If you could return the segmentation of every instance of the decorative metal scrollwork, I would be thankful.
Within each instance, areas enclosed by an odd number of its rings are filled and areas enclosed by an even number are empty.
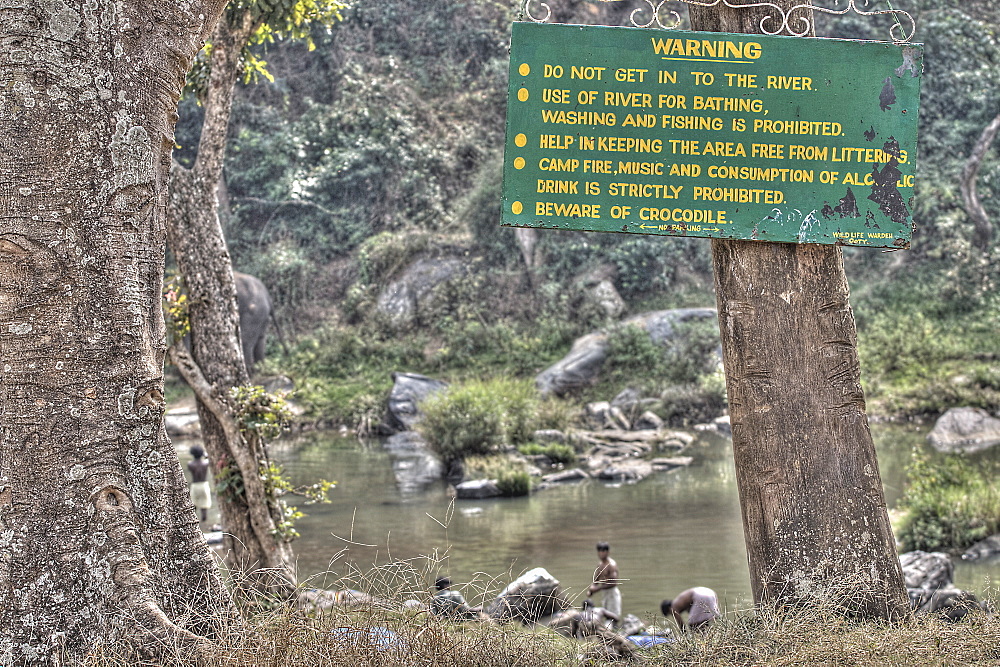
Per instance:
[[[722,4],[727,7],[740,9],[762,7],[773,9],[779,16],[768,15],[762,18],[759,26],[762,33],[769,35],[787,34],[798,37],[805,36],[813,30],[812,22],[803,14],[793,20],[793,15],[800,10],[811,10],[834,15],[843,15],[853,11],[861,16],[891,15],[895,22],[890,28],[890,38],[895,43],[905,43],[911,41],[916,29],[915,20],[908,12],[891,8],[884,10],[865,11],[857,6],[857,0],[847,0],[847,7],[840,10],[804,3],[785,10],[771,2],[752,2],[741,4],[734,4],[728,0],[596,0],[605,3],[628,1],[645,3],[631,12],[630,21],[634,27],[644,28],[657,27],[663,29],[677,29],[681,23],[681,18],[677,11],[664,8],[670,2],[680,2],[690,5],[709,8]],[[539,23],[547,22],[553,13],[549,4],[540,0],[522,0],[520,17]],[[536,16],[532,12],[533,5],[544,11],[544,16]],[[907,31],[901,20],[903,16],[911,25]],[[665,21],[662,14],[665,10],[670,19]],[[648,12],[651,17],[645,21],[641,18]],[[801,26],[801,31],[792,27],[793,23]],[[864,0],[866,8],[870,0]]]

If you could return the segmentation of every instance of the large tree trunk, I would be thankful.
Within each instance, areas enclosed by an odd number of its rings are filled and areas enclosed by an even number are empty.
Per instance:
[[[239,475],[244,493],[236,493],[231,486],[219,496],[219,509],[226,533],[227,563],[245,588],[290,596],[295,585],[291,546],[276,529],[281,520],[273,498],[269,498],[260,476],[261,465],[266,465],[265,443],[253,433],[240,433],[229,391],[233,387],[250,384],[239,339],[235,286],[231,263],[218,215],[217,187],[222,173],[226,138],[235,83],[241,71],[239,56],[254,28],[247,10],[236,26],[222,19],[212,39],[211,74],[204,103],[205,117],[195,163],[189,170],[174,162],[171,173],[167,231],[169,245],[188,291],[191,332],[191,356],[175,344],[170,356],[197,396],[202,436],[216,475]]]
[[[756,604],[832,603],[860,616],[895,618],[907,614],[908,603],[889,522],[861,387],[855,326],[840,247],[713,239],[712,246],[719,316],[732,424],[734,450],[753,593]],[[701,30],[757,33],[763,17],[776,14],[773,8],[699,8],[689,7],[692,28]],[[786,11],[801,3],[796,0],[773,0]]]
[[[0,332],[0,665],[76,663],[89,650],[123,641],[148,648],[180,647],[193,658],[206,645],[203,637],[237,617],[198,526],[175,451],[164,434],[162,382],[164,330],[160,301],[164,252],[164,208],[176,106],[187,67],[225,5],[222,0],[156,1],[67,0],[57,3],[30,0],[5,4],[0,26]]]

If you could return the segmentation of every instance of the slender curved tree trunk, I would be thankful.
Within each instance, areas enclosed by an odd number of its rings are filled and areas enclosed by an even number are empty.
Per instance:
[[[217,499],[226,534],[227,562],[238,583],[250,589],[290,596],[294,590],[295,578],[290,544],[279,535],[277,508],[269,501],[259,470],[267,461],[265,443],[253,434],[240,433],[229,391],[233,387],[250,384],[239,339],[235,286],[231,262],[218,215],[217,187],[222,173],[227,131],[235,83],[241,72],[239,56],[254,28],[246,11],[239,25],[231,25],[224,17],[212,38],[211,73],[205,103],[205,119],[194,165],[188,170],[175,162],[171,169],[167,228],[169,245],[188,290],[191,331],[191,354],[176,344],[171,350],[171,358],[196,394],[203,441],[216,474],[238,474],[244,493],[225,492]]]
[[[198,527],[177,457],[163,430],[164,325],[160,306],[164,255],[164,209],[176,108],[186,70],[223,9],[222,0],[67,0],[57,3],[29,0],[5,4],[0,17],[0,344],[0,665],[76,663],[94,647],[125,642],[156,653],[164,647],[181,647],[194,658],[215,626],[239,620]]]
[[[833,603],[851,613],[869,617],[898,618],[908,614],[908,603],[889,522],[861,385],[854,320],[841,250],[838,246],[784,244],[713,239],[712,246],[719,318],[732,424],[734,452],[754,599],[757,604]],[[774,10],[766,8],[689,7],[692,28],[698,30],[759,33],[762,19]],[[772,0],[786,11],[801,4],[798,0]]]
[[[993,226],[979,198],[976,183],[980,166],[983,159],[1000,130],[1000,113],[984,129],[976,143],[971,154],[964,167],[960,179],[960,188],[964,207],[968,216],[973,223],[973,246],[982,252],[987,253],[992,243],[993,235]]]

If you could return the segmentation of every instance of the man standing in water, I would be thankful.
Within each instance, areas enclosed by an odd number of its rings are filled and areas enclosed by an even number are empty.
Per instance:
[[[622,608],[621,593],[618,587],[619,579],[619,573],[617,563],[609,556],[610,548],[608,542],[599,542],[596,546],[598,556],[600,563],[595,571],[594,582],[588,587],[587,592],[588,598],[600,590],[604,591],[602,606],[615,616],[620,618]]]
[[[193,445],[189,451],[193,458],[187,465],[192,477],[191,490],[191,498],[194,505],[200,512],[200,522],[206,522],[208,509],[212,506],[210,485],[207,480],[209,465],[204,449],[199,445]]]

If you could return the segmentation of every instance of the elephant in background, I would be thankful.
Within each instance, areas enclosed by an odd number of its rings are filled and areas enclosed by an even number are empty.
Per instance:
[[[254,276],[234,271],[233,275],[236,288],[241,344],[248,375],[252,376],[254,365],[264,359],[268,323],[272,313],[272,302],[268,291],[262,282]]]

